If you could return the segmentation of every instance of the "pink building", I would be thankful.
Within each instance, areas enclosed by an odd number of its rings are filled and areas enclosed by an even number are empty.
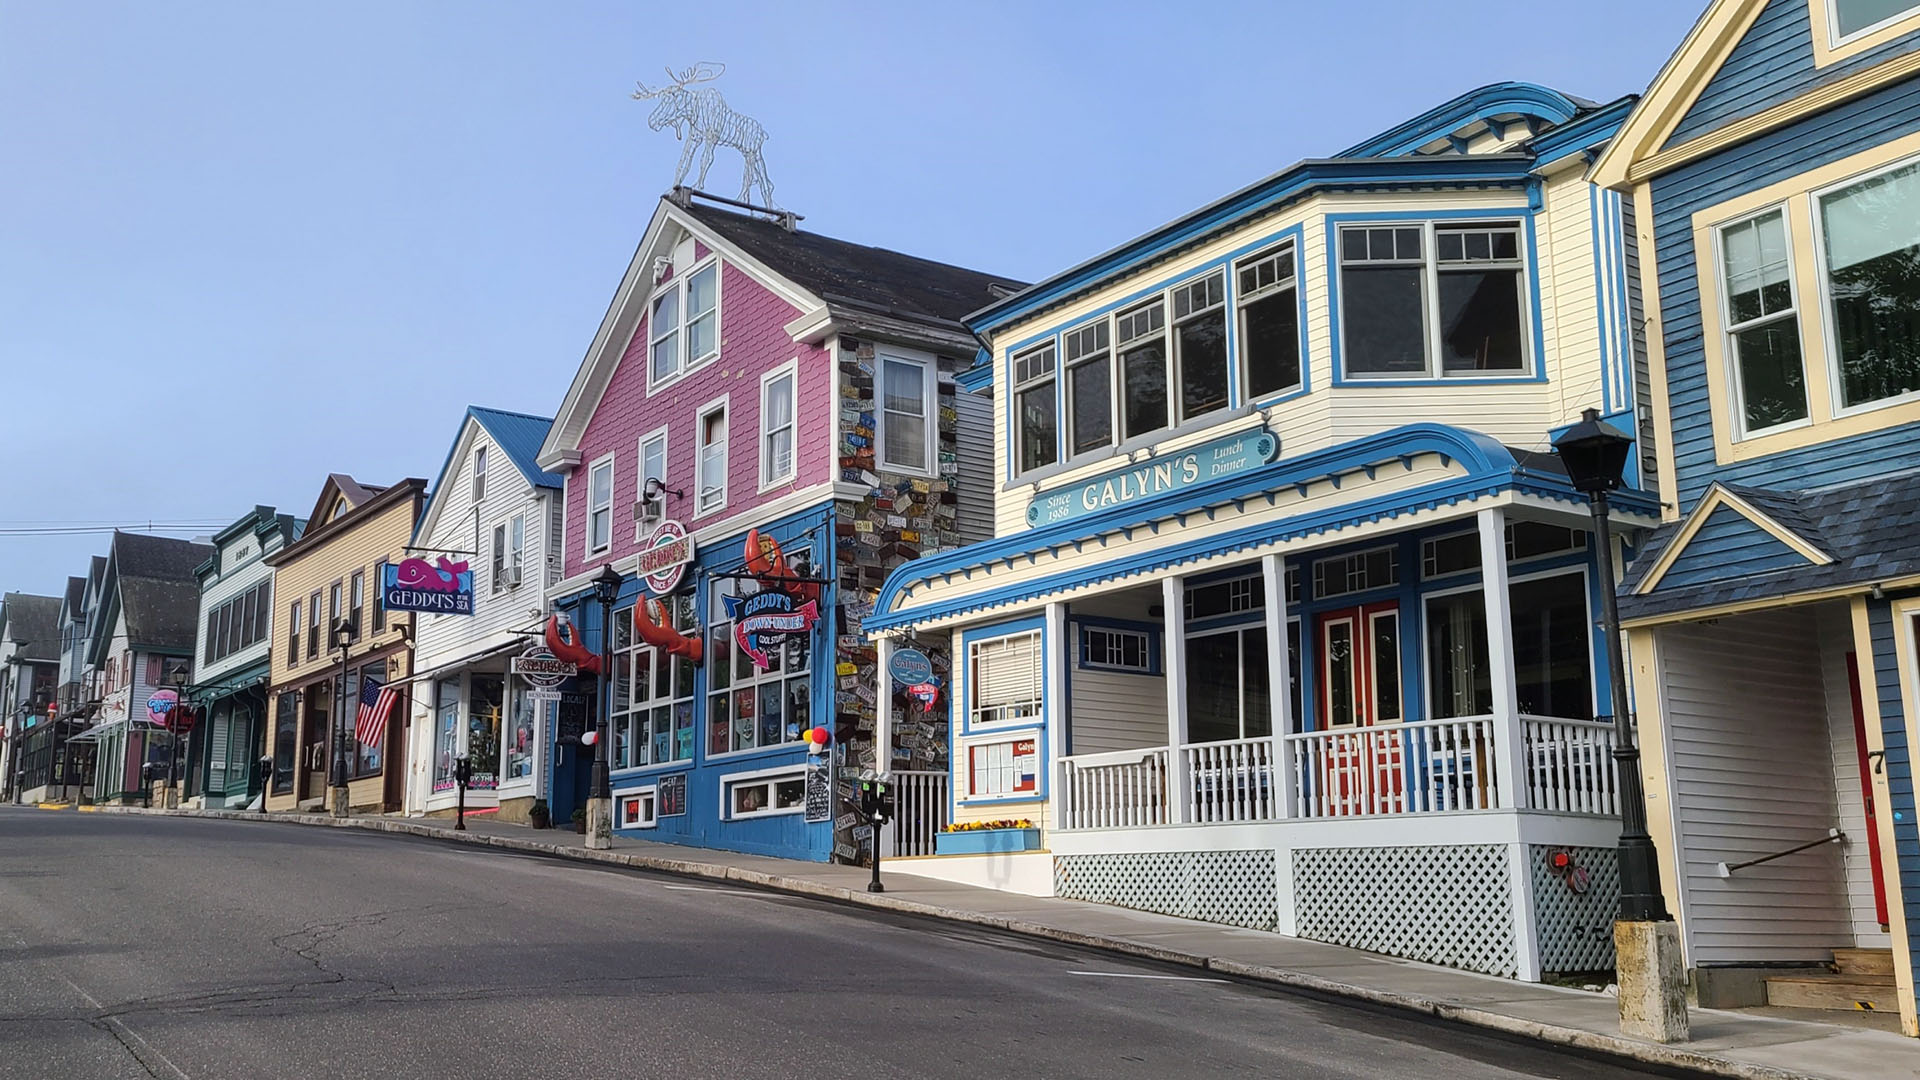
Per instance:
[[[973,364],[978,345],[959,320],[1017,286],[981,273],[799,230],[796,216],[723,208],[699,193],[679,189],[662,199],[540,451],[539,465],[566,475],[560,581],[548,598],[599,649],[599,618],[587,582],[609,564],[626,578],[614,614],[610,753],[617,826],[660,840],[819,859],[856,857],[855,837],[831,823],[850,783],[825,765],[944,775],[945,701],[878,755],[872,742],[878,693],[906,690],[880,674],[859,626],[888,571],[910,559],[991,535],[991,405],[956,393],[953,375]],[[551,810],[562,821],[586,796],[589,753],[560,719]],[[806,733],[822,726],[834,734],[830,755],[809,757]],[[594,717],[598,701],[571,712],[574,728]],[[927,649],[937,677],[947,670],[944,650]],[[921,830],[936,824],[932,798]]]

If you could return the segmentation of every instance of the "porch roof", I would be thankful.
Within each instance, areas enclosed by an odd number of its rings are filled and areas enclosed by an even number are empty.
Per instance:
[[[1659,527],[1627,571],[1619,592],[1622,621],[1648,622],[1813,593],[1852,589],[1863,592],[1875,585],[1920,575],[1920,473],[1906,473],[1818,489],[1778,490],[1714,484],[1684,519]]]
[[[1253,554],[1297,540],[1495,497],[1522,494],[1584,510],[1586,498],[1573,490],[1554,457],[1512,449],[1481,433],[1441,424],[1412,424],[1305,455],[1281,459],[1223,477],[908,562],[891,573],[861,627],[868,635],[1027,602],[1088,586],[1239,553]],[[1622,518],[1650,523],[1657,518],[1657,501],[1638,492],[1620,492],[1613,501]]]

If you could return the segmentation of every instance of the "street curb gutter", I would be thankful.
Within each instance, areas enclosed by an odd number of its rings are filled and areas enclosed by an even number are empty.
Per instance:
[[[208,818],[244,822],[349,828],[406,835],[684,876],[734,882],[852,905],[986,927],[1014,934],[1221,973],[1245,979],[1394,1008],[1548,1043],[1654,1065],[1744,1080],[1820,1080],[1811,1075],[1613,1035],[1522,1019],[1447,1001],[1356,986],[1300,972],[1141,944],[1123,939],[1072,931],[1030,922],[827,885],[810,880],[692,860],[576,848],[514,837],[480,835],[383,817],[334,818],[324,815],[212,810],[176,810],[100,806],[98,812]]]

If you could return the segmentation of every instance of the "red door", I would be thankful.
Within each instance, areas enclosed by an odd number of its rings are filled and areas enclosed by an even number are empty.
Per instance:
[[[1862,694],[1855,653],[1848,652],[1847,663],[1854,732],[1865,817],[1864,829],[1866,833],[1877,919],[1884,929],[1889,925],[1888,903],[1884,883],[1875,813],[1875,801],[1864,714]]]
[[[1323,769],[1331,813],[1338,815],[1390,813],[1404,809],[1403,758],[1398,730],[1372,730],[1403,719],[1399,604],[1395,600],[1320,613],[1315,619],[1320,666],[1317,710],[1321,730],[1343,733],[1328,738]]]

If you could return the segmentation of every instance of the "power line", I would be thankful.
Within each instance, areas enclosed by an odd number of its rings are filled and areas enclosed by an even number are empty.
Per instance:
[[[145,533],[174,532],[201,533],[219,529],[221,525],[188,524],[133,523],[120,525],[13,528],[0,527],[0,537],[18,537],[111,534],[115,531]]]

